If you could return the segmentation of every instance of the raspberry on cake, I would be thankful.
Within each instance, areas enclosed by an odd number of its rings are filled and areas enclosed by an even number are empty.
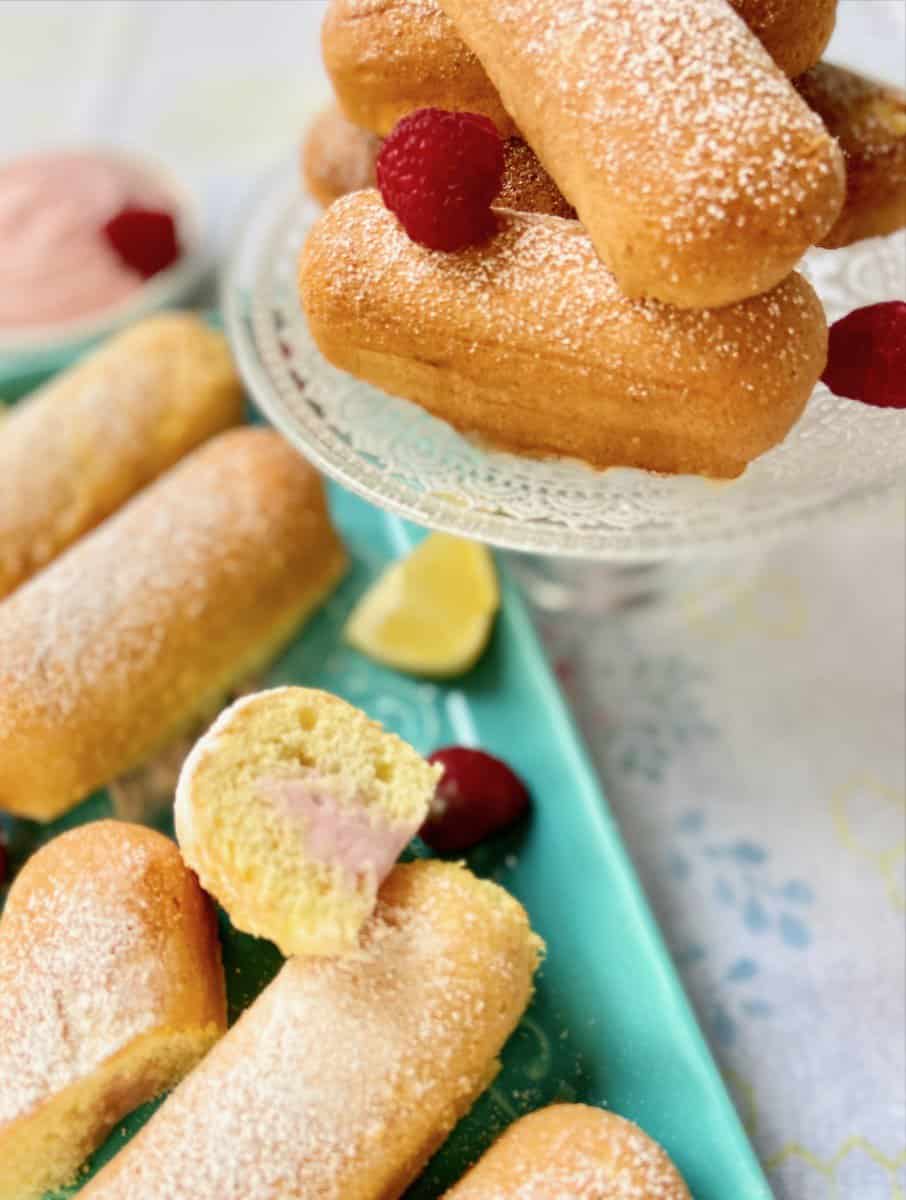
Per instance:
[[[375,164],[382,145],[381,139],[347,120],[335,103],[317,115],[308,128],[301,150],[301,173],[305,188],[322,207],[328,207],[334,200],[353,191],[376,186]],[[575,211],[564,198],[529,146],[518,137],[510,137],[504,143],[504,165],[500,188],[495,200],[495,205],[520,211],[540,212],[567,218],[575,218]]]
[[[844,247],[862,239],[890,234],[906,225],[906,93],[840,67],[822,62],[794,81],[795,88],[842,146],[846,168],[846,200],[838,219],[820,241],[824,248]],[[342,195],[375,185],[375,163],[382,139],[348,121],[335,104],[323,112],[311,123],[302,148],[302,173],[306,188],[324,208]],[[496,206],[575,219],[575,209],[568,203],[529,145],[514,135],[504,142],[504,171]]]
[[[490,206],[500,190],[504,165],[503,142],[489,118],[474,114],[428,108],[417,111],[400,121],[383,145],[376,162],[377,183],[386,206],[398,217],[410,238],[431,249],[453,252],[485,240],[497,227]]]

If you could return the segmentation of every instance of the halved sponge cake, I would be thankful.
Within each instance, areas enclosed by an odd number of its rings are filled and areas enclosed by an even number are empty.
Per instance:
[[[214,911],[171,840],[151,830],[120,822],[104,821],[84,825],[54,839],[31,858],[13,884],[0,924],[0,1200],[29,1200],[72,1180],[81,1164],[125,1114],[174,1085],[191,1070],[227,1028],[224,983]]]
[[[374,910],[378,888],[427,815],[440,772],[400,738],[388,733],[358,709],[323,691],[287,686],[245,697],[226,710],[195,746],[182,771],[176,795],[176,832],[184,857],[240,930],[271,939],[285,955],[334,955],[355,949],[362,927]]]

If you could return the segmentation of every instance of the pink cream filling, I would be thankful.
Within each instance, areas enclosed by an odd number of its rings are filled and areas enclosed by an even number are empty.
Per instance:
[[[339,868],[351,878],[372,877],[377,887],[388,874],[402,851],[418,830],[420,822],[389,823],[380,813],[366,809],[363,805],[342,805],[331,792],[329,782],[315,772],[303,776],[288,778],[267,778],[260,781],[259,788],[267,797],[304,830],[307,854],[320,863]]]
[[[15,160],[0,168],[0,328],[15,328],[63,322],[88,316],[116,306],[143,286],[142,276],[122,262],[102,233],[103,225],[126,205],[173,210],[173,202],[152,178],[128,162],[96,154],[63,152],[36,155]]]

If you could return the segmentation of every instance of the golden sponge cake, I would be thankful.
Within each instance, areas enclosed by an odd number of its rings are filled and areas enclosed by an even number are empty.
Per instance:
[[[226,710],[196,745],[183,768],[176,794],[176,832],[184,856],[239,929],[274,941],[284,954],[341,954],[355,949],[363,925],[373,912],[379,886],[426,818],[440,773],[397,736],[388,733],[359,710],[329,693],[298,687],[285,687],[245,697]]]
[[[498,211],[498,231],[488,242],[456,254],[435,253],[412,242],[375,192],[365,191],[338,200],[311,230],[300,260],[300,291],[311,332],[324,355],[335,365],[395,395],[412,400],[459,429],[502,447],[531,455],[579,458],[598,468],[618,465],[729,478],[739,475],[748,462],[781,440],[799,417],[826,361],[827,329],[823,308],[808,283],[795,274],[767,295],[716,311],[694,312],[625,297],[577,222],[546,216]]]
[[[765,292],[785,278],[810,246],[817,244],[839,216],[844,196],[844,165],[839,147],[726,0],[519,0],[439,0],[466,43],[477,54],[523,136],[579,216],[600,256],[629,297],[650,297],[683,308],[718,308]]]
[[[302,178],[307,191],[325,208],[345,194],[375,185],[375,166],[382,140],[349,122],[337,106],[331,106],[315,118],[304,139],[302,150]],[[511,137],[504,142],[504,167],[500,190],[495,201],[499,206],[521,211],[538,212],[574,219],[575,213],[528,145],[518,137]]]
[[[145,759],[221,701],[232,686],[269,660],[336,585],[347,564],[343,547],[330,522],[321,480],[313,469],[274,431],[244,427],[218,436],[175,467],[0,605],[0,810],[47,822]]]
[[[330,0],[322,31],[323,58],[345,114],[353,124],[385,137],[400,118],[421,107],[435,107],[480,113],[491,118],[504,136],[513,136],[518,130],[478,57],[469,50],[453,21],[445,14],[437,0]],[[837,0],[731,0],[732,5],[787,75],[798,75],[818,61],[833,31]]]
[[[906,95],[903,91],[830,63],[821,63],[796,80],[796,87],[811,108],[819,114],[830,132],[839,142],[846,162],[846,199],[840,217],[820,242],[825,248],[839,248],[865,238],[887,235],[906,226]]]
[[[174,1085],[200,1060],[226,1028],[225,994],[216,924],[211,906],[171,841],[150,829],[104,820],[82,826],[55,838],[29,860],[12,886],[0,924],[0,1200],[30,1200],[71,1181],[83,1161],[126,1113]]]
[[[359,953],[339,959],[292,959],[203,1063],[173,1094],[144,1128],[84,1191],[84,1200],[189,1200],[312,1200],[317,1197],[351,1200],[385,1200],[402,1195],[440,1144],[497,1073],[499,1053],[529,1001],[541,947],[519,903],[494,883],[480,881],[462,867],[436,861],[397,866],[384,884],[377,913],[364,932]]]
[[[612,1113],[585,1105],[565,1104],[544,1108],[515,1122],[458,1184],[445,1194],[446,1200],[633,1200],[691,1200],[689,1190],[666,1153],[636,1125]]]
[[[197,316],[186,313],[168,313],[148,318],[122,333],[12,409],[0,426],[0,598],[6,595],[206,439],[242,420],[243,390],[225,339]]]

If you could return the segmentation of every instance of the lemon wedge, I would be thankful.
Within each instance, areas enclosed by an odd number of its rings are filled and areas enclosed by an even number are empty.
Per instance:
[[[485,546],[438,532],[425,538],[406,558],[390,566],[361,599],[346,623],[344,635],[349,644],[375,661],[407,673],[436,677],[452,677],[466,672],[478,661],[488,642],[500,598],[493,558]]]

